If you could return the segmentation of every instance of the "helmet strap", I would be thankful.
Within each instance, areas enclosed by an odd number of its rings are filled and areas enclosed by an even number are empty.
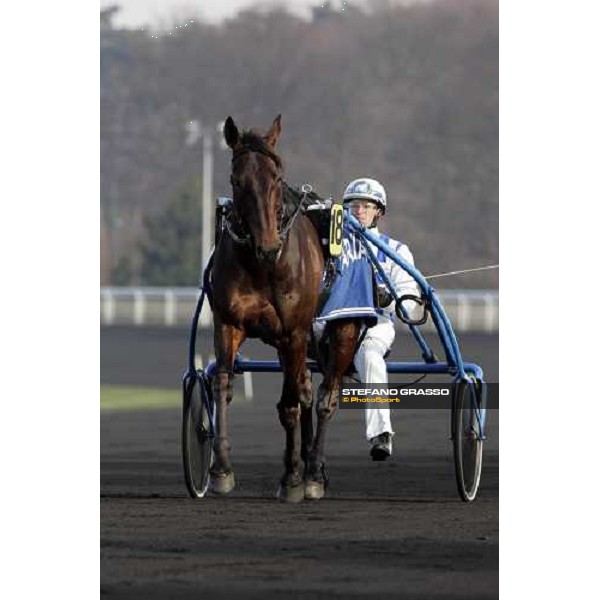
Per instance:
[[[381,208],[379,208],[379,210],[377,214],[374,217],[369,228],[369,229],[377,227],[378,222],[379,218],[383,216],[383,213]]]

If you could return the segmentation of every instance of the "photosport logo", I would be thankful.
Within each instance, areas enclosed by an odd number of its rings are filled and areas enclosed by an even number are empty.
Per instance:
[[[360,384],[350,384],[346,383],[341,386],[338,399],[340,408],[344,409],[359,408],[377,408],[388,405],[390,409],[439,409],[450,408],[457,394],[467,394],[478,407],[488,409],[498,409],[498,383],[472,384],[468,386],[458,383],[413,384],[399,383],[380,384],[376,383]]]

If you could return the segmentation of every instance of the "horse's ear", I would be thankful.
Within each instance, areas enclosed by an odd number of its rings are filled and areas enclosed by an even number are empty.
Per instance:
[[[275,118],[271,127],[267,133],[264,138],[271,148],[274,148],[279,138],[281,131],[281,114]]]
[[[239,133],[238,129],[231,116],[228,116],[224,124],[223,132],[224,134],[225,140],[228,146],[233,149],[237,145],[239,141]]]

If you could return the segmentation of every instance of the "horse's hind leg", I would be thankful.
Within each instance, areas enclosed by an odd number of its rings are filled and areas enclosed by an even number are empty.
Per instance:
[[[321,499],[325,494],[324,452],[326,432],[328,424],[337,409],[339,390],[343,376],[350,366],[352,362],[360,330],[358,322],[353,320],[340,320],[328,326],[328,331],[324,334],[330,336],[329,348],[323,382],[319,385],[317,404],[317,431],[309,457],[309,461],[305,485],[305,498],[313,500]]]
[[[235,486],[233,467],[229,456],[230,446],[228,431],[227,411],[232,398],[233,376],[233,364],[236,353],[245,338],[244,331],[215,322],[215,349],[217,370],[213,382],[213,394],[216,404],[216,436],[214,444],[214,452],[215,458],[210,470],[210,490],[219,494],[226,494],[232,491]]]
[[[284,457],[285,470],[280,482],[277,496],[280,500],[288,502],[298,502],[304,499],[304,483],[300,468],[301,450],[308,437],[312,437],[312,420],[308,424],[306,412],[310,420],[310,406],[312,399],[312,392],[310,374],[306,368],[306,334],[300,335],[292,334],[288,344],[283,344],[279,352],[280,359],[284,372],[284,381],[281,399],[277,406],[280,421],[286,432],[286,447]]]

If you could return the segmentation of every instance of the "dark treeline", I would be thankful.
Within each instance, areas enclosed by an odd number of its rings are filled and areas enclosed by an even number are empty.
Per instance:
[[[340,196],[347,181],[359,176],[377,177],[387,188],[389,209],[382,228],[409,243],[424,274],[498,263],[498,8],[496,0],[442,0],[401,6],[374,2],[369,11],[351,7],[342,12],[320,10],[309,23],[277,9],[270,12],[246,11],[218,26],[195,21],[163,33],[114,29],[106,12],[101,30],[101,118],[102,284],[195,285],[200,261],[200,199],[201,145],[186,146],[186,123],[197,118],[213,128],[229,114],[242,126],[266,127],[281,112],[283,131],[279,147],[286,169],[286,178],[293,183],[310,182],[322,196]],[[496,287],[499,273],[491,271],[441,280],[438,287]],[[216,144],[214,184],[215,195],[229,194],[229,155]]]

